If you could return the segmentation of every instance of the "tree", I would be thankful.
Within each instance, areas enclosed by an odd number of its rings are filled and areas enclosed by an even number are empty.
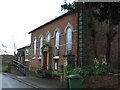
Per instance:
[[[107,33],[106,31],[107,41],[106,55],[106,59],[108,64],[110,63],[110,59],[111,45],[112,41],[116,35],[117,34],[116,30],[113,29],[116,24],[117,26],[120,22],[120,2],[97,2],[89,3],[91,2],[87,2],[79,5],[84,5],[86,7],[90,7],[88,6],[93,7],[97,10],[92,9],[94,10],[92,10],[93,15],[95,18],[97,20],[102,23],[105,22],[108,24],[109,24],[109,29]],[[66,3],[60,7],[64,8],[62,9],[67,9],[69,11],[73,11],[75,10],[76,12],[75,4]],[[79,6],[82,7],[84,6]],[[93,39],[94,41],[94,38]]]
[[[95,19],[102,23],[103,22],[105,22],[109,24],[109,28],[107,34],[106,32],[107,39],[107,43],[106,54],[106,58],[108,65],[110,63],[110,59],[111,45],[112,41],[116,35],[117,33],[117,31],[113,29],[116,24],[117,26],[120,22],[120,2],[101,2],[97,3],[92,3],[92,6],[96,8],[98,10],[94,11],[93,10],[93,14],[95,18]]]
[[[88,24],[89,29],[90,27],[91,33],[91,34],[93,46],[94,58],[97,59],[98,59],[97,50],[96,41],[96,37],[97,31],[95,30],[93,22],[92,23],[93,19],[91,15],[90,17],[90,20]]]

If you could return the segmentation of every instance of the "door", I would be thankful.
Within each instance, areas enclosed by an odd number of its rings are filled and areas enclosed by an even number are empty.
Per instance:
[[[43,69],[46,70],[47,70],[47,52],[44,52],[44,53],[43,57],[44,55],[43,60],[44,58],[43,63]]]

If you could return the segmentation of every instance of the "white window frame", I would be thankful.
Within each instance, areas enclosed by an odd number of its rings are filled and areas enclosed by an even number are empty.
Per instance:
[[[55,56],[59,56],[59,49],[60,39],[60,35],[59,31],[56,31],[55,34]]]
[[[66,30],[66,54],[69,55],[72,53],[72,28],[68,26]]]
[[[33,57],[34,55],[33,59],[37,58],[36,57],[36,53],[37,45],[37,40],[38,39],[34,38],[33,49]]]
[[[50,32],[49,31],[46,35],[46,41],[49,42],[51,38]]]
[[[40,50],[39,53],[41,57],[42,55],[42,51],[43,41],[43,37],[41,36],[39,40],[40,40],[40,44],[39,42],[40,46],[40,47],[39,50]]]

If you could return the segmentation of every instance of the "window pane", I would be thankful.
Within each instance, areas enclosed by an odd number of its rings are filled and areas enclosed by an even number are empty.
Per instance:
[[[25,59],[28,59],[29,51],[29,49],[26,49],[25,54]]]
[[[48,33],[46,37],[46,41],[49,42],[50,40],[50,33]]]
[[[36,38],[34,41],[34,58],[36,55]]]
[[[66,34],[66,44],[67,54],[71,54],[72,48],[72,29],[70,28],[68,28]]]
[[[42,49],[43,41],[43,37],[40,37],[40,55],[42,55]]]
[[[55,55],[58,56],[59,54],[59,32],[57,31],[55,35]]]

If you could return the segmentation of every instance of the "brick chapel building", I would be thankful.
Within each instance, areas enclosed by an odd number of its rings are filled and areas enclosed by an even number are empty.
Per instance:
[[[71,12],[68,12],[60,16],[33,30],[28,33],[31,34],[31,45],[29,53],[30,57],[30,65],[29,67],[33,70],[38,70],[42,69],[47,70],[60,71],[61,69],[61,67],[60,66],[66,63],[65,60],[66,58],[67,60],[67,64],[74,66],[82,66],[89,65],[93,64],[93,62],[95,58],[95,54],[93,50],[94,48],[92,35],[91,37],[91,31],[88,24],[90,23],[90,15],[91,13],[89,9],[87,8],[83,8],[79,10],[80,11],[69,13]],[[103,24],[102,24],[94,19],[93,19],[92,23],[94,23],[94,27],[97,33],[96,34],[95,42],[97,50],[97,52],[99,60],[102,60],[103,56],[104,58],[106,54],[107,41],[107,38],[105,34],[108,31],[109,27],[104,21]],[[117,34],[111,44],[111,48],[110,63],[113,67],[118,68],[120,68],[119,57],[120,57],[119,54],[120,49],[119,49],[118,45],[120,42],[119,36],[120,32],[119,33],[120,25],[120,24],[114,27],[114,28],[117,32]]]
[[[64,55],[74,55],[74,63],[77,59],[77,26],[77,20],[76,13],[70,14],[67,13],[63,15],[41,26],[30,32],[28,33],[31,33],[31,67],[34,68],[40,69],[51,70],[59,71],[60,68],[58,67],[64,63],[63,56]],[[74,64],[75,66],[75,63]]]

